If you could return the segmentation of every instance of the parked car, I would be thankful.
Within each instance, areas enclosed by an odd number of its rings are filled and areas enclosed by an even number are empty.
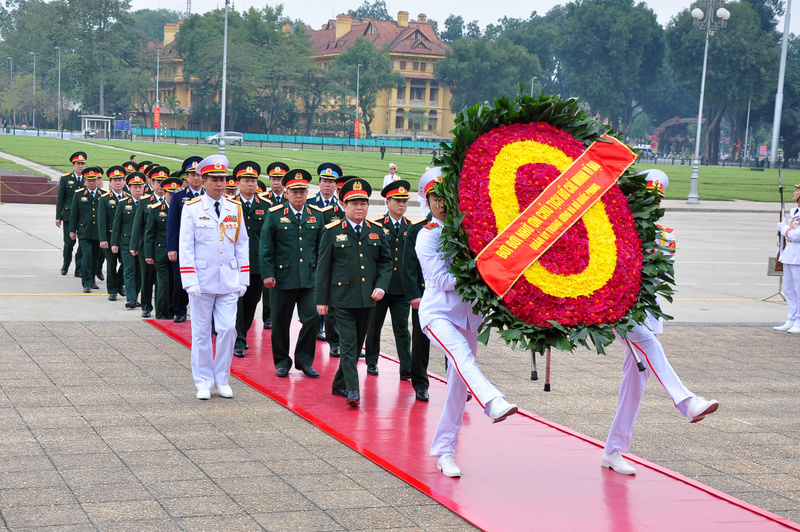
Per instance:
[[[224,134],[224,140],[227,145],[233,145],[242,146],[243,142],[243,136],[240,132],[226,131]],[[219,133],[205,138],[205,142],[209,144],[219,144],[220,135]]]

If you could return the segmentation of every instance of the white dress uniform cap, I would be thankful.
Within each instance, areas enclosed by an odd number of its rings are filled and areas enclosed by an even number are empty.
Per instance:
[[[215,175],[226,176],[229,163],[226,156],[218,154],[214,154],[203,159],[197,165],[196,172],[202,175]]]
[[[656,188],[663,194],[667,190],[669,183],[669,178],[663,171],[656,169],[648,169],[635,175],[645,175],[646,177],[648,187]]]

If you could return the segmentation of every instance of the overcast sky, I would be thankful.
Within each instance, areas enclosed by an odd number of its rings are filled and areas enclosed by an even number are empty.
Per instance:
[[[425,13],[429,18],[438,21],[440,29],[449,14],[461,15],[466,22],[477,20],[482,28],[504,17],[527,19],[534,10],[543,15],[552,7],[567,2],[559,0],[538,0],[531,2],[516,0],[493,0],[487,4],[486,0],[439,0],[435,2],[428,0],[386,0],[388,11],[394,17],[398,11],[407,11],[411,18],[416,18],[419,13]],[[285,12],[291,19],[301,19],[315,29],[319,29],[328,19],[335,18],[337,14],[357,9],[364,0],[288,0],[283,3]],[[660,23],[665,26],[674,15],[691,5],[691,0],[647,0],[644,2],[654,10]],[[134,10],[147,8],[154,9],[164,8],[179,11],[185,11],[187,6],[186,0],[132,0],[132,6]],[[191,0],[191,13],[201,13],[224,6],[224,0]],[[276,5],[280,2],[269,2],[250,0],[231,0],[232,7],[239,11],[245,10],[251,7],[262,8],[266,5]],[[791,33],[800,34],[800,14],[795,7],[791,22]],[[782,20],[779,29],[783,30]]]

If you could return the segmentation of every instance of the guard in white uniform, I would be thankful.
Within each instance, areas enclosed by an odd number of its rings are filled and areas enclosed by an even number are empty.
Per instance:
[[[786,244],[780,255],[779,259],[783,265],[783,281],[788,309],[787,318],[783,325],[774,327],[775,330],[796,334],[800,333],[800,194],[800,184],[797,184],[793,193],[793,201],[797,202],[798,207],[792,209],[788,218],[778,223],[778,232],[785,238]]]
[[[201,174],[206,194],[186,203],[181,214],[179,245],[179,259],[182,284],[190,297],[192,334],[191,364],[198,399],[209,399],[211,390],[216,386],[220,397],[232,397],[233,393],[229,385],[230,368],[236,335],[235,326],[238,300],[245,292],[250,281],[249,250],[248,236],[239,201],[224,197],[228,160],[223,155],[212,155],[198,163],[196,171]],[[215,356],[212,347],[211,330],[212,315],[217,336]]]
[[[425,280],[425,288],[419,307],[420,326],[432,343],[444,351],[448,359],[447,376],[447,389],[445,403],[431,446],[430,454],[437,457],[437,468],[449,477],[461,477],[461,471],[453,460],[468,393],[472,394],[493,422],[498,422],[517,412],[517,406],[507,402],[503,394],[482,374],[476,362],[478,328],[483,318],[473,312],[472,305],[462,300],[455,290],[455,277],[448,271],[452,262],[443,260],[437,250],[445,212],[443,203],[433,189],[441,179],[440,175],[426,186],[425,192],[434,219],[419,232],[415,248]]]
[[[705,416],[718,410],[718,402],[714,400],[708,401],[701,397],[696,396],[684,386],[667,359],[662,346],[656,335],[663,333],[663,320],[648,316],[644,324],[637,324],[627,336],[646,368],[645,371],[639,372],[635,359],[622,338],[617,335],[617,340],[626,346],[623,365],[623,378],[621,383],[617,411],[608,436],[601,465],[620,473],[631,475],[635,474],[635,469],[627,463],[621,455],[629,450],[634,427],[647,380],[652,372],[667,392],[682,415],[692,423],[702,420]],[[657,189],[661,196],[666,189],[670,180],[661,170],[646,170],[648,187]],[[675,250],[675,240],[672,229],[659,226],[656,243],[671,250],[662,252],[673,255]]]

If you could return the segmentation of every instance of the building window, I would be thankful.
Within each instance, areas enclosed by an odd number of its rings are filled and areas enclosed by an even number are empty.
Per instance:
[[[425,88],[423,85],[422,87],[416,86],[412,86],[410,89],[410,100],[424,100],[425,96]]]
[[[406,61],[400,61],[400,70],[405,70],[406,68]]]
[[[405,121],[404,116],[405,112],[404,109],[400,108],[396,110],[395,125],[395,129],[404,129],[404,125]]]
[[[423,61],[420,65],[420,71],[425,72],[427,67],[427,64],[424,62]]]
[[[418,71],[419,69],[419,62],[413,62],[413,68],[411,68],[415,71]]]
[[[436,82],[431,82],[430,91],[430,96],[429,98],[431,102],[438,102],[438,94],[439,90],[438,83]]]
[[[430,111],[428,117],[429,118],[428,125],[428,129],[431,131],[437,131],[438,123],[438,115],[437,111]]]
[[[402,86],[397,88],[397,98],[400,99],[405,99],[406,87],[405,85]]]

